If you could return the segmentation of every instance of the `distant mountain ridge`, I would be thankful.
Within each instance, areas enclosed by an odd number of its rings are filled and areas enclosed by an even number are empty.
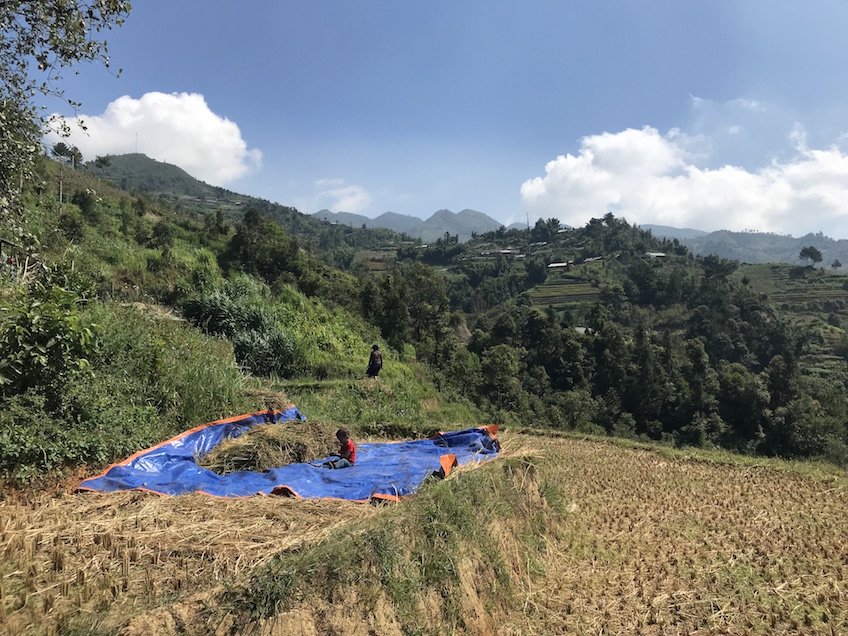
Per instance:
[[[821,252],[823,259],[820,266],[829,267],[834,260],[838,260],[842,263],[848,265],[848,239],[835,240],[820,233],[815,234],[811,233],[799,238],[769,233],[751,232],[733,232],[722,230],[694,238],[681,240],[693,253],[703,255],[714,253],[723,258],[733,259],[752,264],[775,262],[798,264],[802,262],[799,256],[801,249],[808,246],[813,246]]]
[[[658,238],[663,238],[672,239],[676,238],[679,240],[697,238],[709,234],[708,232],[691,228],[679,228],[661,225],[646,224],[639,227],[643,230],[651,231],[652,235]]]
[[[141,153],[110,155],[108,165],[97,167],[93,161],[86,165],[86,171],[111,182],[125,190],[172,196],[181,200],[213,201],[213,209],[223,209],[229,218],[240,218],[247,206],[254,205],[288,228],[314,224],[320,227],[319,219],[355,227],[383,228],[431,242],[449,233],[463,241],[469,240],[473,232],[479,234],[497,230],[504,224],[480,212],[468,209],[455,213],[445,209],[439,210],[425,221],[410,215],[387,212],[373,219],[358,214],[323,210],[312,215],[305,215],[292,208],[210,185],[196,179],[177,166],[152,159]],[[821,266],[829,267],[836,259],[848,266],[848,239],[835,240],[820,233],[806,235],[800,238],[763,232],[734,232],[723,230],[709,233],[698,229],[645,224],[640,227],[660,238],[677,239],[696,255],[716,254],[721,257],[754,264],[772,262],[800,264],[799,252],[805,246],[815,246],[823,255]],[[516,223],[509,228],[525,229],[526,224]]]
[[[828,237],[821,233],[811,233],[799,238],[766,232],[735,232],[724,230],[710,232],[689,228],[679,228],[657,225],[641,225],[641,229],[650,230],[656,238],[676,239],[687,247],[693,254],[702,256],[716,254],[722,258],[738,260],[743,263],[758,264],[776,262],[798,264],[802,262],[799,256],[801,249],[812,245],[822,253],[823,260],[818,266],[829,267],[835,259],[848,266],[848,240],[843,239],[837,240]]]
[[[345,212],[332,212],[326,209],[312,214],[317,218],[330,222],[354,226],[364,226],[368,228],[385,228],[430,242],[434,241],[448,233],[454,236],[459,236],[460,241],[468,241],[473,233],[481,234],[486,232],[498,230],[503,224],[481,212],[469,209],[465,209],[457,213],[444,209],[439,210],[425,221],[413,216],[387,212],[373,219],[357,214]]]
[[[177,166],[152,159],[141,153],[131,153],[123,155],[107,155],[107,165],[97,166],[94,161],[86,165],[87,171],[130,192],[137,191],[155,195],[169,195],[181,200],[191,199],[200,201],[227,202],[235,206],[242,206],[241,213],[250,205],[256,205],[264,210],[275,205],[286,209],[286,213],[297,213],[294,209],[233,192],[223,188],[210,185],[196,179]],[[456,213],[444,209],[438,211],[426,220],[409,215],[387,212],[373,219],[360,214],[322,210],[307,217],[353,227],[382,228],[430,242],[442,237],[447,233],[459,237],[461,241],[468,241],[475,232],[479,234],[499,229],[503,224],[478,211],[466,209]]]

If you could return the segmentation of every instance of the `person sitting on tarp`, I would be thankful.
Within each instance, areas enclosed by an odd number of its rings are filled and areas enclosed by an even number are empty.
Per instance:
[[[369,364],[366,372],[368,377],[377,377],[382,367],[382,354],[377,344],[374,344],[370,355]]]
[[[336,436],[340,444],[340,449],[338,455],[338,459],[326,462],[322,465],[332,469],[337,469],[351,467],[355,464],[356,456],[356,451],[355,446],[350,438],[350,434],[347,428],[341,428],[337,431]]]

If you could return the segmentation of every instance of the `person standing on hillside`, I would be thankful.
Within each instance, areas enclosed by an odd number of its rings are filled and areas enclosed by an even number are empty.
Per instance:
[[[378,375],[382,367],[382,354],[377,344],[374,344],[370,355],[368,368],[366,372],[368,377],[376,378]]]

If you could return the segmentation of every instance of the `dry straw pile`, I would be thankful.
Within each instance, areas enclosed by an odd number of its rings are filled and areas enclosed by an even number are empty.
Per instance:
[[[523,502],[529,519],[539,514],[545,525],[502,554],[511,571],[513,607],[499,609],[498,619],[469,621],[465,633],[539,634],[848,634],[848,500],[845,474],[836,470],[818,472],[784,466],[716,463],[592,441],[513,434],[502,436],[505,456],[529,457],[539,496]],[[151,626],[156,615],[171,627],[161,633],[178,634],[184,627],[222,616],[215,591],[229,580],[242,580],[256,566],[284,551],[322,543],[335,528],[381,514],[387,508],[345,502],[256,497],[243,500],[220,500],[198,495],[164,498],[142,493],[64,494],[0,503],[0,633],[53,634],[72,620],[97,622],[102,632],[117,633],[135,616],[144,619],[130,624]],[[298,612],[312,625],[311,611],[308,594]],[[436,603],[427,624],[438,625],[440,606]],[[492,519],[508,534],[510,517]],[[496,464],[459,470],[501,470]],[[387,614],[385,625],[398,623]]]
[[[238,438],[225,441],[205,456],[199,459],[198,464],[221,475],[241,471],[249,471],[260,472],[294,463],[302,463],[325,457],[338,451],[338,444],[335,434],[337,427],[333,425],[311,420],[286,422],[285,426],[257,426]]]
[[[158,606],[167,599],[206,589],[243,574],[282,551],[322,541],[340,524],[380,513],[380,508],[339,501],[309,501],[272,497],[226,500],[200,495],[165,497],[136,492],[130,493],[83,493],[38,497],[25,502],[0,502],[0,592],[0,633],[49,633],[87,615],[103,614],[115,628],[130,615]]]

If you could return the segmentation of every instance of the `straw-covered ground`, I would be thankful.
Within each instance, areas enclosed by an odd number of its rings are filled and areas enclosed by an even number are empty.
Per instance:
[[[24,502],[5,501],[0,506],[0,536],[2,607],[0,622],[8,633],[59,633],[68,626],[102,627],[105,633],[112,633],[128,616],[220,584],[246,574],[273,555],[324,540],[339,524],[380,513],[378,508],[345,502],[307,501],[274,497],[227,500],[200,495],[166,497],[137,492],[131,493],[67,493],[33,498]]]
[[[220,500],[202,496],[164,498],[142,493],[103,494],[63,492],[7,499],[0,504],[0,625],[9,634],[229,634],[493,634],[848,634],[848,507],[845,473],[824,467],[682,454],[597,441],[514,433],[503,435],[505,453],[500,459],[425,486],[420,494],[396,506],[260,497],[241,500]]]

